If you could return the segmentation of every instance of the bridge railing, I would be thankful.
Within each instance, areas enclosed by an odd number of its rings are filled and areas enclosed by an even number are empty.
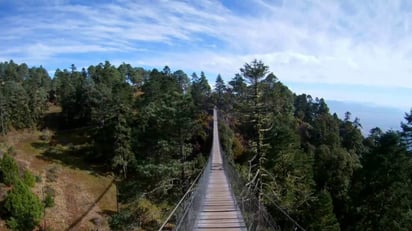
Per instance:
[[[187,231],[191,230],[195,226],[196,216],[200,210],[202,200],[206,192],[207,184],[207,180],[209,176],[211,167],[211,159],[210,157],[206,165],[193,182],[192,184],[178,203],[175,207],[162,225],[159,229],[159,231],[168,230]]]
[[[233,162],[229,161],[221,147],[221,152],[225,173],[228,180],[238,206],[241,211],[244,220],[248,231],[272,231],[281,230],[269,213],[267,211],[263,205],[260,205],[258,200],[254,193],[255,192],[250,191],[246,185],[246,183],[241,177],[234,167],[235,165]]]
[[[191,198],[185,207],[184,212],[180,218],[178,222],[175,230],[182,231],[188,231],[192,230],[195,224],[197,215],[200,211],[201,207],[201,203],[206,193],[207,189],[207,181],[209,177],[210,173],[211,165],[211,158],[209,158],[208,162],[204,169],[202,174],[192,194]]]

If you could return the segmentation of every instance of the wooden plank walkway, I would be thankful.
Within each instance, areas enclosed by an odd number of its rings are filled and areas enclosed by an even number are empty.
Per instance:
[[[221,156],[218,130],[217,119],[217,113],[214,109],[213,137],[212,152],[212,160],[211,169],[208,181],[208,185],[206,193],[201,205],[201,210],[197,216],[195,224],[194,230],[201,231],[247,231],[246,227],[240,211],[233,197],[233,195],[223,168],[222,156]]]

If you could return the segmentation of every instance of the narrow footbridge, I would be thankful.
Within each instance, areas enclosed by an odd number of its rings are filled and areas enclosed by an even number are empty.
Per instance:
[[[221,152],[219,139],[217,119],[217,113],[215,108],[214,112],[213,133],[213,141],[211,155],[210,159],[211,161],[210,169],[208,173],[208,178],[206,181],[208,186],[206,189],[204,197],[201,199],[200,208],[195,220],[193,230],[225,230],[229,231],[242,230],[246,230],[246,226],[241,213],[235,200],[227,178],[225,174]]]
[[[219,138],[218,128],[217,109],[213,110],[213,141],[212,148],[208,162],[201,173],[194,181],[184,196],[170,214],[159,230],[196,231],[248,231],[281,230],[262,206],[261,207],[253,193],[248,193],[244,184],[233,167],[222,154]],[[294,228],[290,230],[304,230]]]

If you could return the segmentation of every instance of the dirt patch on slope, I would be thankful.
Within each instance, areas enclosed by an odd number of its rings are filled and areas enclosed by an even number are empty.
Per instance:
[[[20,165],[30,170],[40,180],[33,189],[40,199],[44,199],[46,187],[52,188],[54,192],[54,207],[50,208],[46,208],[44,218],[40,226],[52,230],[110,230],[107,221],[107,213],[116,212],[116,187],[113,180],[113,176],[107,176],[98,174],[93,171],[86,168],[87,164],[81,163],[78,157],[72,157],[76,160],[69,167],[62,161],[46,158],[42,158],[44,153],[49,149],[49,141],[44,141],[39,138],[43,133],[36,131],[12,131],[5,137],[1,137],[0,141],[3,145],[13,147],[15,151],[14,157]],[[4,225],[4,221],[0,221],[0,230],[7,230]],[[72,165],[78,161],[82,168],[76,168]],[[70,149],[74,145],[68,143],[61,146],[62,148],[66,148],[64,145],[70,145]],[[50,176],[50,171],[52,171],[55,176]],[[70,155],[64,157],[70,159]]]

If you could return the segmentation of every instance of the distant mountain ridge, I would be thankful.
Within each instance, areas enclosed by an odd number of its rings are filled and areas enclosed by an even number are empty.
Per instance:
[[[362,126],[362,133],[365,135],[369,134],[369,132],[372,128],[379,127],[384,131],[389,130],[400,130],[400,123],[404,120],[404,116],[406,111],[402,111],[401,109],[389,107],[384,106],[372,105],[365,103],[351,102],[347,102],[332,100],[325,100],[330,109],[331,113],[336,113],[340,118],[344,118],[344,115],[347,111],[351,112],[351,121],[358,117]]]

